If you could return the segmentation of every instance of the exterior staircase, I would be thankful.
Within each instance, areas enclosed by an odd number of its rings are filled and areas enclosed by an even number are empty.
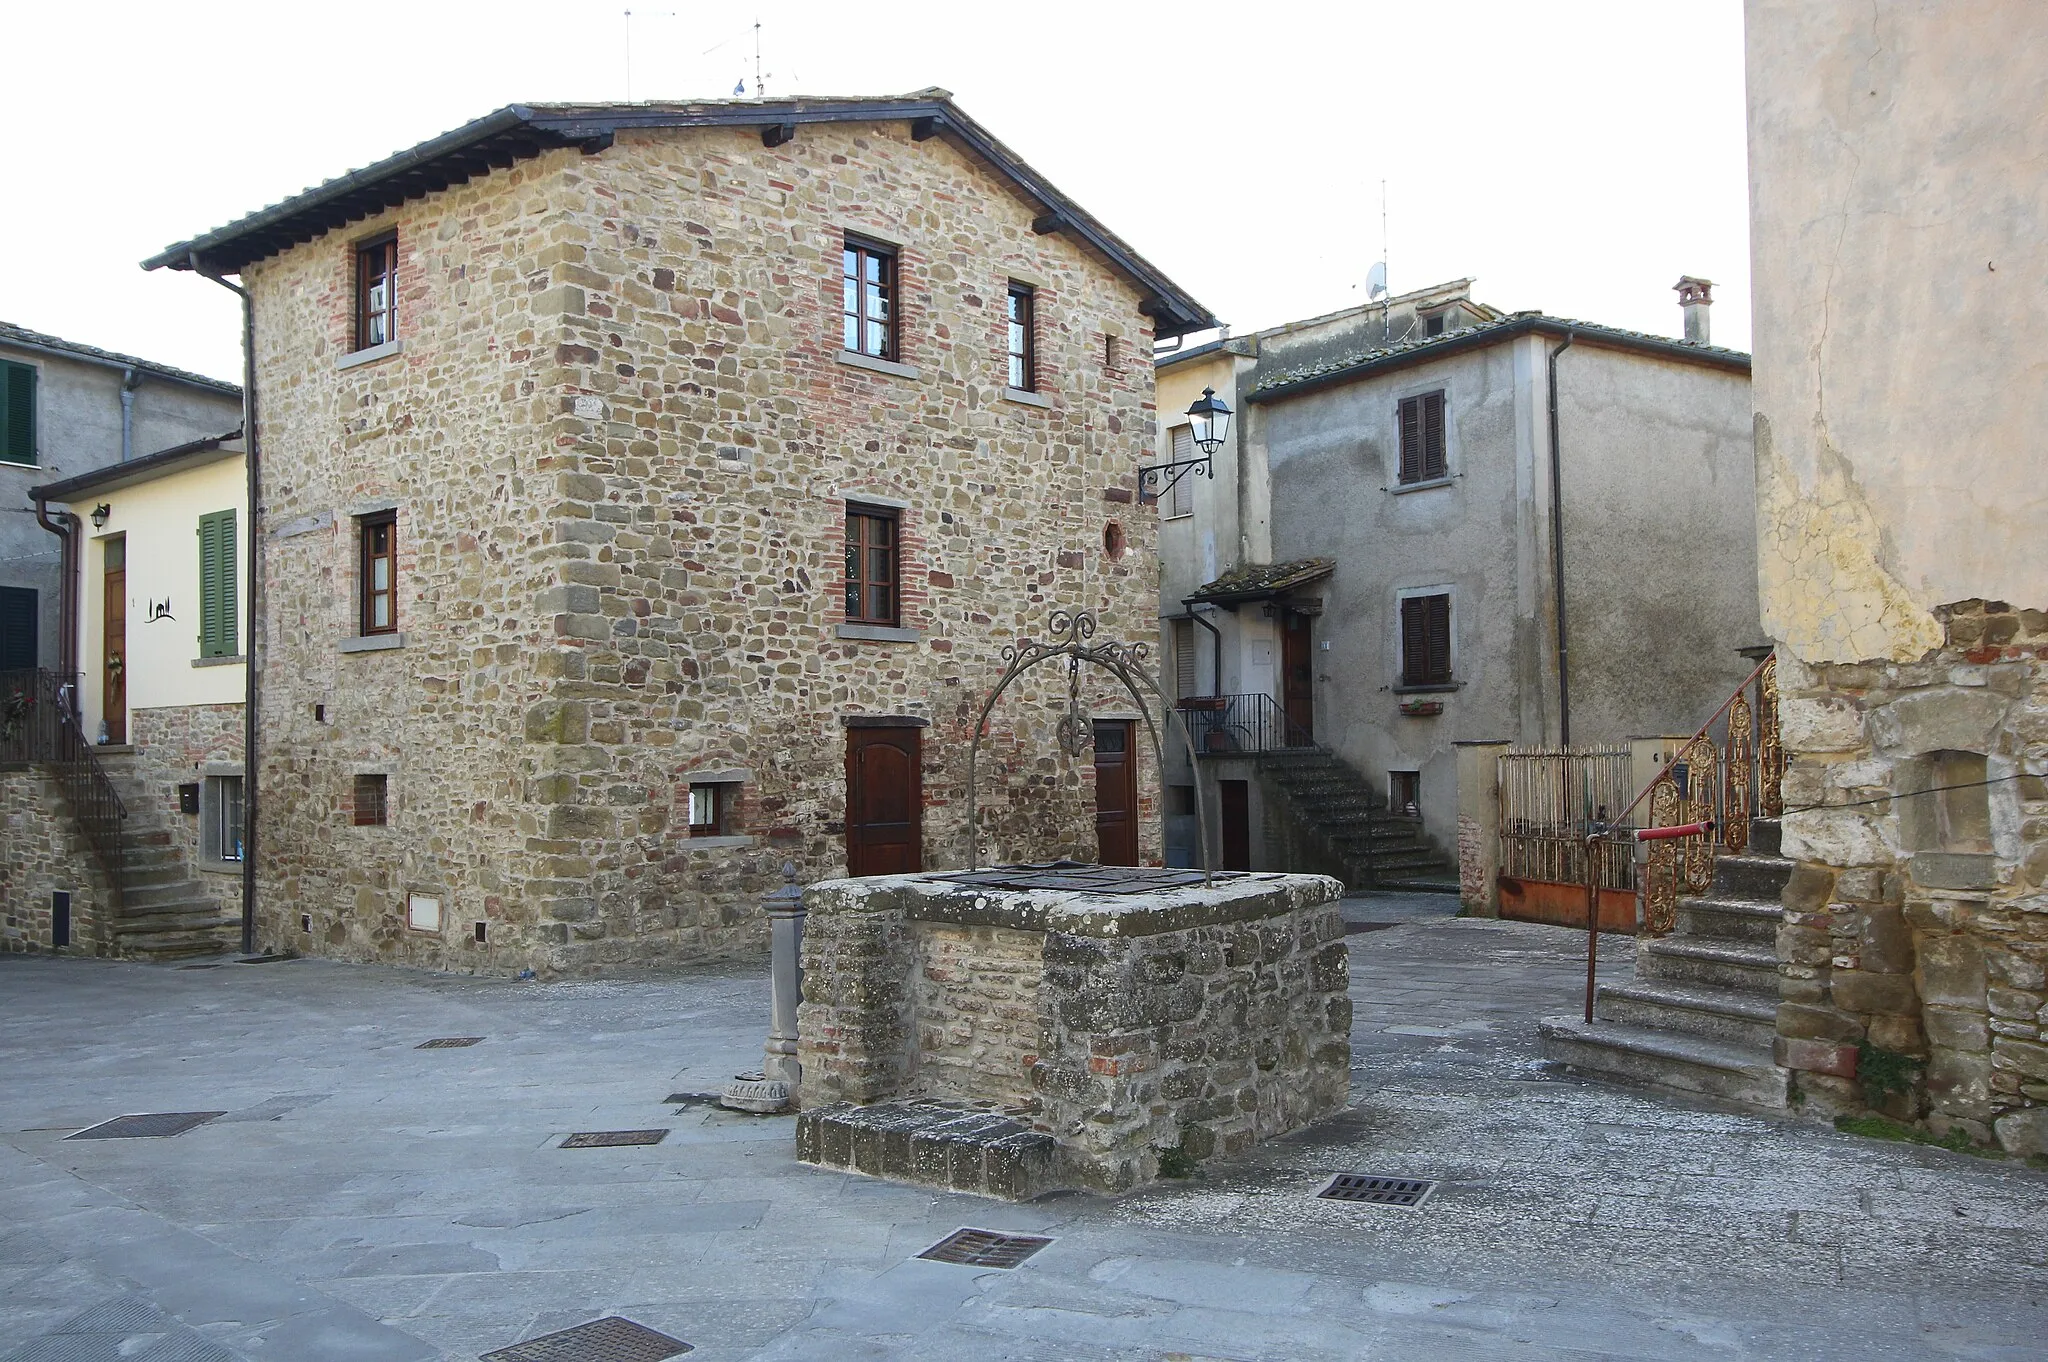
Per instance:
[[[115,955],[131,959],[168,960],[228,952],[239,944],[240,921],[191,869],[183,842],[190,836],[186,829],[173,827],[163,812],[164,801],[144,789],[132,756],[109,754],[102,761],[126,808],[113,858],[117,865],[120,905],[110,924]]]
[[[1778,1109],[1789,1104],[1789,1072],[1774,1064],[1772,1048],[1780,993],[1776,937],[1782,914],[1779,899],[1794,864],[1780,855],[1778,819],[1753,819],[1747,852],[1717,856],[1711,894],[1678,899],[1675,926],[1668,936],[1638,938],[1634,980],[1599,987],[1593,1023],[1578,1015],[1545,1017],[1538,1023],[1544,1055],[1588,1076],[1654,1086]]]
[[[1326,748],[1298,747],[1261,753],[1258,763],[1269,793],[1279,794],[1297,830],[1307,835],[1329,859],[1333,870],[1349,889],[1401,890],[1455,894],[1459,890],[1456,866],[1425,837],[1421,818],[1388,810],[1385,799],[1362,774]]]

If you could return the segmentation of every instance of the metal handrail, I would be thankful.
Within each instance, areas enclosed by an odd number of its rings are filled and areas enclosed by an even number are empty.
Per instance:
[[[1267,693],[1183,697],[1175,706],[1185,720],[1197,752],[1205,756],[1254,755],[1274,752],[1327,751]]]
[[[39,669],[0,673],[0,762],[29,763],[54,766],[73,818],[92,847],[119,904],[125,889],[119,855],[121,825],[127,815],[123,801],[84,735],[75,705],[76,679]]]

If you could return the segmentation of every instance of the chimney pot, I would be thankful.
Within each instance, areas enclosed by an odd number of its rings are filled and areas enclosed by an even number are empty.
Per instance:
[[[1709,310],[1712,304],[1711,290],[1713,281],[1691,276],[1683,276],[1674,287],[1679,296],[1684,322],[1684,338],[1688,343],[1710,344]]]

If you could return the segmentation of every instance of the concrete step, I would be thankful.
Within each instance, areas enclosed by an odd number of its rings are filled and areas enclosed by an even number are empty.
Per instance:
[[[1051,1136],[995,1111],[909,1100],[860,1105],[844,1103],[802,1111],[797,1124],[797,1160],[922,1185],[1020,1201],[1060,1187],[1058,1150]]]
[[[1764,902],[1748,899],[1711,897],[1679,898],[1676,908],[1675,934],[1682,939],[1704,939],[1774,944],[1783,917],[1782,910],[1775,901]]]
[[[1793,869],[1793,862],[1780,857],[1747,853],[1740,855],[1722,855],[1715,859],[1712,893],[1717,897],[1742,898],[1777,903]]]
[[[1604,1020],[1587,1023],[1577,1016],[1555,1016],[1539,1020],[1540,1043],[1546,1057],[1592,1076],[1709,1096],[1769,1108],[1786,1108],[1789,1098],[1789,1072],[1775,1066],[1767,1049]]]
[[[1639,938],[1636,974],[1638,981],[1652,979],[1675,983],[1724,988],[1770,998],[1774,1003],[1779,996],[1779,978],[1775,948],[1733,941],[1701,941],[1686,937]]]
[[[1596,996],[1596,1018],[1638,1027],[1683,1033],[1768,1051],[1776,1031],[1776,1000],[1745,992],[1701,986],[1638,980],[1634,982],[1603,985]]]

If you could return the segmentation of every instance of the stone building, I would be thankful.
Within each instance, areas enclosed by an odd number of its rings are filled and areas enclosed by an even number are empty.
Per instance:
[[[1705,282],[1686,280],[1684,340],[1484,306],[1465,279],[1334,314],[1158,356],[1162,426],[1156,459],[1185,460],[1191,442],[1177,412],[1204,387],[1236,408],[1236,426],[1208,470],[1160,492],[1163,624],[1175,687],[1186,700],[1227,865],[1327,871],[1351,882],[1455,887],[1448,864],[1460,827],[1458,744],[1592,742],[1693,731],[1751,668],[1738,650],[1759,643],[1747,356],[1709,343]],[[1170,807],[1188,809],[1190,798],[1169,789]]]
[[[2048,341],[2038,282],[2048,271],[2048,219],[2039,166],[2048,149],[2048,33],[2035,6],[2016,0],[1974,0],[1950,6],[1840,0],[1750,0],[1746,7],[1756,338],[1755,393],[1763,623],[1778,647],[1786,773],[1783,850],[1799,864],[1784,895],[1777,1053],[1809,1111],[1878,1110],[2017,1153],[2048,1154],[2048,610],[2042,441],[2048,410],[2039,358]]]
[[[38,668],[69,670],[60,639],[60,589],[65,571],[63,541],[37,524],[31,487],[234,428],[241,418],[240,387],[155,362],[90,346],[0,322],[0,575],[0,672]]]
[[[1135,506],[1135,474],[1153,438],[1153,338],[1215,325],[1206,311],[935,90],[901,98],[510,108],[169,250],[147,264],[241,276],[254,308],[262,572],[256,588],[259,945],[456,968],[574,969],[743,949],[761,936],[753,903],[791,860],[805,879],[967,864],[964,774],[978,706],[1017,638],[1043,632],[1056,608],[1092,611],[1104,637],[1152,633],[1154,525]],[[1131,701],[1082,676],[1077,699],[1095,723],[1094,759],[1066,757],[1054,739],[1068,678],[1043,668],[1005,699],[984,736],[982,857],[1157,860],[1157,785]],[[1098,808],[1124,841],[1098,843]]]
[[[5,902],[12,945],[154,959],[228,950],[239,936],[242,896],[246,485],[239,431],[182,444],[31,489],[35,499],[68,518],[78,539],[63,623],[80,678],[74,702],[83,732],[96,739],[90,757],[123,812],[103,847],[78,831],[79,814],[51,769],[66,759],[61,749],[39,754],[49,760],[0,777],[16,794],[9,846],[38,849],[0,868],[0,900]],[[64,930],[49,906],[57,893],[67,896],[71,924]]]

